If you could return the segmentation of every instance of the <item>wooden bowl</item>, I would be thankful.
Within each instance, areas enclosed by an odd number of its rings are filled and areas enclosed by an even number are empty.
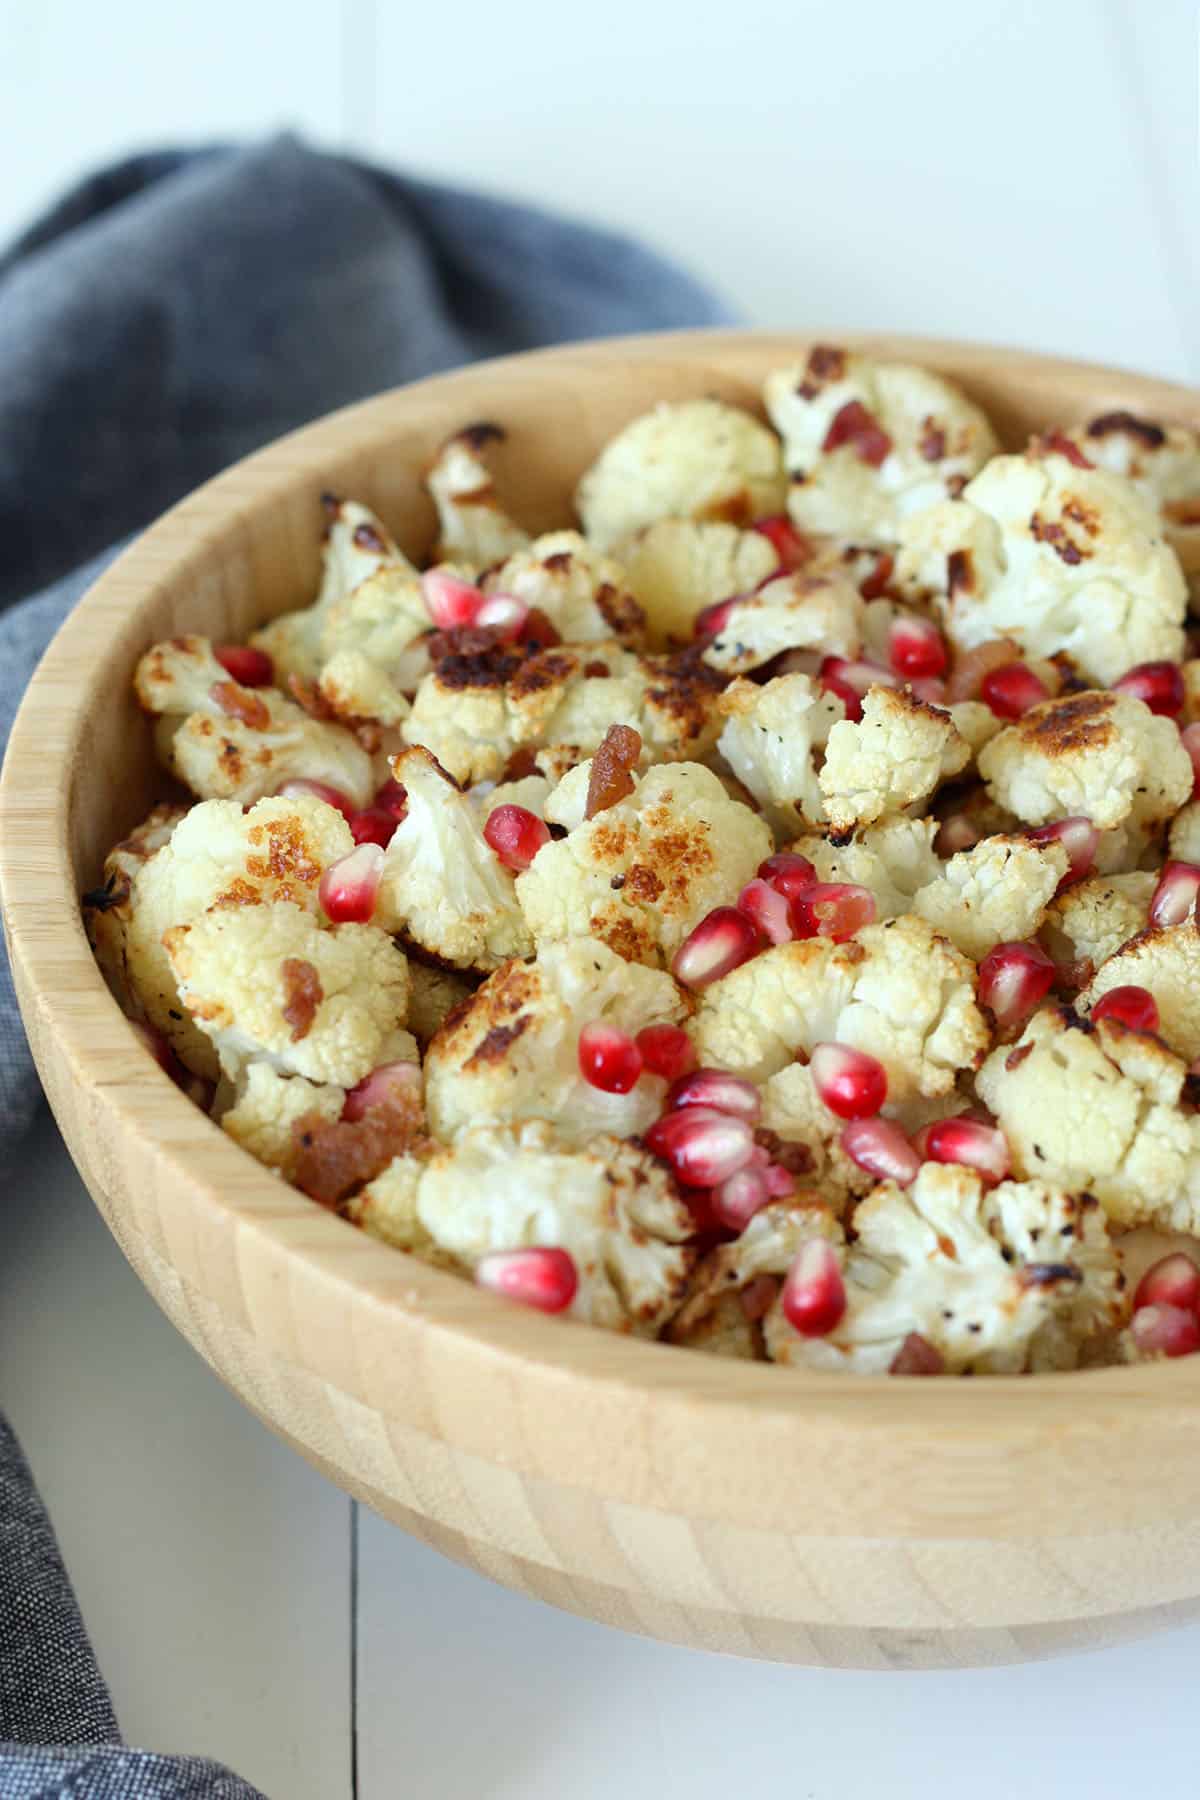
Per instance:
[[[85,941],[76,896],[95,881],[106,849],[145,812],[162,785],[129,685],[136,658],[153,640],[190,629],[228,640],[312,594],[318,572],[321,488],[366,499],[414,554],[430,543],[433,522],[418,471],[452,429],[485,417],[507,426],[498,485],[522,523],[540,530],[568,519],[574,480],[614,430],[657,400],[715,394],[754,408],[764,372],[806,352],[806,339],[754,334],[686,334],[571,348],[495,362],[381,396],[288,437],[206,485],[147,532],[96,585],[49,647],[13,731],[0,798],[0,876],[17,989],[43,1082],[76,1164],[127,1257],[170,1318],[248,1407],[334,1481],[421,1539],[507,1585],[586,1616],[680,1643],[799,1663],[891,1668],[1007,1662],[1130,1637],[1200,1613],[1200,1360],[1039,1378],[925,1382],[807,1375],[727,1361],[532,1315],[375,1242],[279,1182],[191,1105],[142,1050],[106,990]],[[936,342],[857,337],[865,348],[922,362],[962,382],[1014,447],[1034,428],[1119,404],[1168,419],[1195,419],[1196,397],[1164,382],[1044,357]]]

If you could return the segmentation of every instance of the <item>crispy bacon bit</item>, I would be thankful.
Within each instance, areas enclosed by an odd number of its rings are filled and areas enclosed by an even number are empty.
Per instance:
[[[1166,435],[1163,429],[1154,422],[1141,418],[1127,410],[1117,409],[1101,415],[1090,421],[1086,429],[1087,437],[1101,438],[1114,433],[1124,433],[1139,439],[1150,449],[1161,447],[1166,442]]]
[[[642,746],[641,734],[631,727],[615,723],[609,727],[604,739],[594,754],[590,771],[585,812],[585,818],[590,819],[618,803],[634,791],[635,784],[631,771],[636,769]]]
[[[215,682],[210,689],[210,697],[223,713],[237,720],[251,730],[264,730],[270,722],[269,710],[261,696],[243,688],[233,681]]]
[[[947,579],[948,591],[951,596],[959,592],[973,592],[975,583],[973,560],[969,550],[959,550],[950,553],[947,560]]]
[[[946,455],[946,437],[945,430],[937,424],[933,417],[929,416],[922,423],[922,434],[918,446],[921,456],[930,463],[939,461]]]
[[[857,400],[851,400],[841,407],[831,422],[822,446],[826,454],[844,446],[849,446],[863,463],[876,468],[881,467],[892,448],[892,441],[873,414]]]
[[[419,1071],[413,1069],[414,1079],[410,1084],[390,1083],[382,1098],[356,1119],[327,1120],[317,1113],[306,1114],[291,1127],[298,1150],[295,1172],[296,1185],[319,1204],[332,1208],[363,1184],[381,1173],[395,1157],[410,1151],[419,1151],[425,1146],[425,1126]]]
[[[1055,430],[1051,430],[1031,440],[1030,451],[1036,455],[1060,454],[1075,466],[1081,469],[1091,469],[1096,467],[1084,454],[1080,447],[1065,433]]]
[[[324,997],[324,991],[316,968],[311,962],[300,958],[287,958],[280,964],[280,973],[284,987],[285,1001],[282,1011],[283,1018],[291,1028],[291,1040],[296,1043],[306,1037],[312,1026],[317,1009]]]

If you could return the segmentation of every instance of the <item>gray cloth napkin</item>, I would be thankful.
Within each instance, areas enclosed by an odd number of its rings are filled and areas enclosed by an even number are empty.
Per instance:
[[[622,238],[323,153],[286,136],[249,148],[140,155],[87,180],[0,257],[0,749],[29,676],[54,630],[128,536],[201,481],[250,450],[332,408],[393,385],[488,356],[579,338],[726,322],[727,310],[685,275]],[[212,1763],[125,1750],[44,1511],[15,1440],[0,1418],[0,1794],[7,1800],[252,1800],[255,1790]],[[32,1119],[38,1090],[0,945],[0,1157]]]

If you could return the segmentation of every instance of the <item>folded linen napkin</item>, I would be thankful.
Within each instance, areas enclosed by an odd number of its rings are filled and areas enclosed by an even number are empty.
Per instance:
[[[0,751],[30,673],[54,630],[129,535],[223,465],[327,410],[387,387],[481,358],[571,339],[724,322],[728,312],[685,275],[626,240],[519,207],[414,180],[309,148],[285,135],[251,148],[151,152],[102,171],[73,191],[0,258]],[[0,1791],[7,1800],[249,1800],[256,1790],[214,1764],[125,1749],[48,1523],[15,1439],[0,1418]],[[38,1091],[0,943],[0,1157],[32,1119]]]

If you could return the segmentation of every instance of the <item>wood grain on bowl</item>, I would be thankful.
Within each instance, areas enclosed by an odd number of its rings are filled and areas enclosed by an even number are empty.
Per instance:
[[[249,1408],[339,1484],[436,1547],[506,1584],[611,1624],[689,1644],[796,1662],[882,1667],[1003,1662],[1114,1640],[1200,1614],[1200,1362],[1054,1376],[933,1382],[822,1377],[706,1357],[532,1315],[369,1239],[275,1179],[191,1105],[143,1050],[107,992],[84,937],[76,896],[95,880],[105,849],[145,813],[159,785],[146,724],[129,697],[133,664],[151,642],[186,629],[235,640],[261,619],[307,601],[319,572],[320,490],[331,488],[371,503],[412,554],[426,550],[434,527],[419,471],[449,432],[478,419],[504,425],[496,482],[521,523],[543,530],[568,518],[575,479],[614,430],[658,399],[714,394],[757,409],[762,375],[804,353],[811,339],[753,334],[700,334],[614,342],[508,359],[383,395],[285,439],[202,488],[147,532],[96,585],[49,648],[15,725],[0,792],[0,884],[18,992],[41,1075],[74,1159],[126,1255],[169,1316]],[[961,382],[1014,448],[1033,430],[1112,406],[1195,423],[1200,403],[1189,391],[1143,377],[1021,353],[914,340],[852,337],[845,342],[923,363]]]

